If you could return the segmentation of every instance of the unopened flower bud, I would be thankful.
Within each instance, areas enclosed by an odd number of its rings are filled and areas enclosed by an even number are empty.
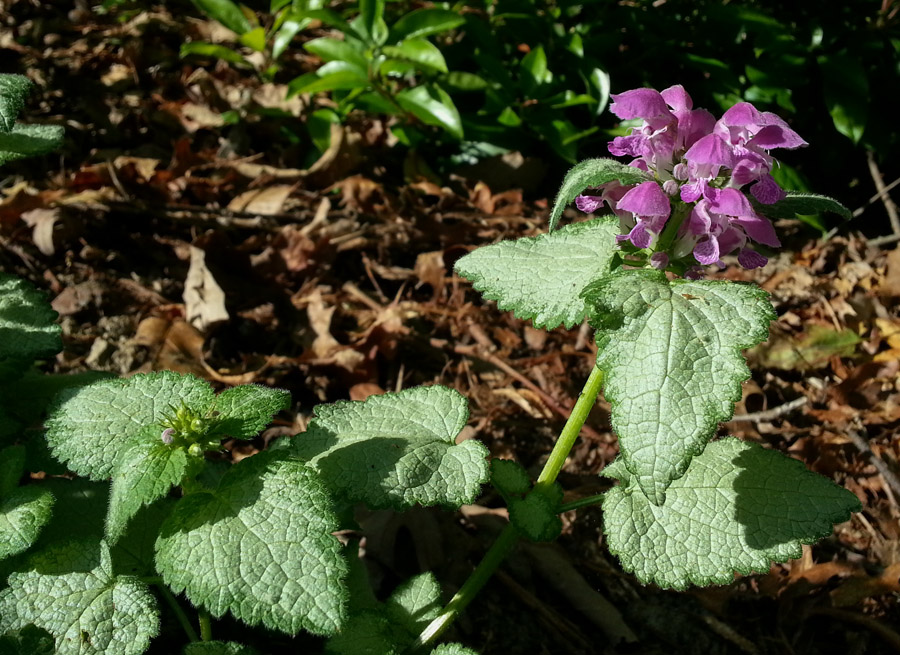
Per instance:
[[[682,162],[675,165],[673,169],[672,173],[675,179],[680,180],[687,180],[689,177],[689,171],[687,165]]]
[[[663,190],[667,195],[671,196],[675,196],[679,191],[680,187],[677,181],[673,179],[665,181],[662,185]]]
[[[189,445],[188,452],[191,456],[198,457],[202,456],[204,451],[203,447],[197,443]]]
[[[702,267],[698,266],[693,266],[686,270],[684,275],[684,279],[691,280],[698,280],[703,278],[704,272]]]
[[[171,444],[173,441],[175,432],[174,428],[169,427],[162,431],[161,438],[162,442],[167,445]]]
[[[652,267],[660,270],[664,270],[668,266],[669,262],[669,257],[666,253],[662,252],[657,252],[650,256],[650,263]]]
[[[202,420],[198,418],[196,418],[191,421],[190,428],[192,432],[198,433],[204,431],[204,424]]]

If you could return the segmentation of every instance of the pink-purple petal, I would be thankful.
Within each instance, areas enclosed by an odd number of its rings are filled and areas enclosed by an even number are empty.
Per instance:
[[[578,195],[575,200],[576,207],[581,211],[588,214],[591,214],[597,211],[602,204],[602,197],[591,195]]]
[[[709,198],[711,211],[731,216],[741,216],[753,213],[752,207],[744,194],[737,189],[731,188],[720,189],[710,188],[706,196]]]
[[[649,119],[671,114],[661,94],[657,90],[646,88],[640,88],[611,95],[614,102],[610,105],[610,109],[615,115],[624,120],[639,118]]]
[[[748,248],[743,248],[738,255],[738,261],[741,266],[747,269],[761,268],[767,263],[768,259],[762,255]]]
[[[749,238],[755,242],[774,247],[777,247],[781,245],[773,226],[771,222],[766,218],[753,214],[746,216],[742,216],[734,219],[734,223],[743,227]]]
[[[630,232],[628,236],[629,239],[635,247],[643,249],[650,246],[654,235],[647,228],[643,222],[639,221]]]
[[[668,217],[671,210],[669,198],[656,182],[648,181],[640,184],[629,191],[619,200],[617,207],[621,210],[631,211],[638,216],[663,216]]]
[[[704,265],[708,265],[716,263],[720,258],[719,247],[717,238],[713,235],[709,235],[700,239],[695,246],[693,252],[695,259],[700,263]]]
[[[709,134],[697,140],[685,154],[684,157],[690,162],[698,164],[709,164],[729,167],[733,166],[734,157],[732,147],[726,141],[716,134]]]
[[[725,112],[719,121],[724,125],[741,127],[756,125],[760,125],[760,113],[751,103],[742,102],[734,105]]]
[[[670,259],[668,255],[664,252],[657,252],[650,256],[650,263],[652,267],[660,270],[664,270],[669,264]]]
[[[793,149],[809,145],[795,131],[786,126],[778,125],[766,125],[759,130],[752,138],[749,143],[755,146],[769,150],[773,148],[782,148]]]
[[[664,90],[660,94],[664,101],[675,111],[687,110],[691,110],[693,106],[692,100],[690,96],[686,91],[682,85],[674,85]]]
[[[786,194],[777,183],[771,175],[766,175],[760,179],[757,183],[750,187],[750,191],[759,202],[765,204],[773,204],[785,198]]]

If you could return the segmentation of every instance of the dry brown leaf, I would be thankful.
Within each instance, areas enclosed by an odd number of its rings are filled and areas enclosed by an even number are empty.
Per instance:
[[[133,73],[131,68],[123,64],[113,63],[105,73],[99,77],[102,84],[109,87],[127,79],[133,79]]]
[[[294,185],[276,185],[262,189],[256,189],[244,192],[232,200],[228,205],[229,210],[242,211],[264,215],[277,214],[281,213],[285,202],[294,189]]]
[[[256,103],[262,107],[270,109],[277,109],[288,113],[296,117],[300,116],[304,108],[305,104],[301,95],[295,95],[288,98],[288,86],[270,83],[266,83],[255,89],[252,94],[252,98]]]
[[[439,296],[443,289],[446,270],[443,255],[443,251],[432,251],[419,254],[416,259],[414,270],[415,275],[419,278],[419,286],[422,284],[429,284],[433,289],[435,293],[435,297]]]
[[[152,370],[170,370],[182,373],[188,373],[202,377],[207,377],[203,351],[204,337],[196,328],[179,318],[171,320],[160,317],[147,317],[139,324],[133,341],[136,345],[146,346],[151,349],[150,365]]]
[[[374,383],[365,382],[353,385],[349,390],[349,396],[352,401],[362,401],[373,395],[382,395],[386,392],[380,386]]]
[[[121,156],[113,159],[113,166],[118,170],[122,169],[128,166],[133,166],[138,175],[146,181],[152,180],[161,162],[157,159],[141,157]]]
[[[64,288],[51,302],[51,307],[62,316],[73,315],[92,304],[99,305],[106,288],[103,284],[94,280],[89,280]]]
[[[536,351],[543,351],[547,340],[548,334],[546,331],[537,329],[527,325],[524,328],[524,339],[529,348]]]
[[[225,294],[206,265],[205,260],[206,254],[202,249],[190,246],[190,264],[184,286],[183,298],[185,303],[187,320],[198,329],[205,332],[212,325],[228,320],[229,316],[225,304]]]
[[[28,226],[33,228],[33,242],[44,255],[52,255],[55,251],[53,240],[53,232],[56,222],[60,216],[59,209],[55,208],[51,209],[42,208],[38,208],[23,213],[22,218]]]
[[[900,297],[900,246],[888,252],[886,259],[886,268],[884,276],[877,289],[879,295],[892,297]]]
[[[830,596],[835,607],[846,607],[856,605],[868,598],[888,594],[900,593],[900,563],[887,567],[879,577],[867,577],[855,576],[845,581],[837,588],[831,591]]]
[[[208,106],[187,102],[183,104],[166,103],[164,108],[173,113],[179,120],[186,131],[192,134],[200,129],[211,128],[216,128],[224,126],[225,122],[220,112],[215,111]]]
[[[318,359],[332,362],[352,372],[365,360],[365,355],[339,343],[330,332],[330,326],[332,317],[336,308],[326,306],[322,298],[320,289],[316,289],[308,299],[307,312],[311,328],[316,335],[311,347],[313,355]]]

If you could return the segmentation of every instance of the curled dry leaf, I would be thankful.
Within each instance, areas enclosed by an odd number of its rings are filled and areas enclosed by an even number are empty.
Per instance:
[[[22,218],[28,226],[33,228],[33,241],[42,254],[49,256],[54,254],[55,250],[53,239],[53,233],[54,227],[60,216],[58,208],[47,209],[43,208],[38,208],[23,213]]]
[[[205,331],[212,325],[228,320],[229,315],[225,305],[225,294],[206,265],[205,260],[206,254],[202,249],[191,246],[190,251],[190,265],[185,282],[183,297],[185,302],[187,320],[201,331]]]

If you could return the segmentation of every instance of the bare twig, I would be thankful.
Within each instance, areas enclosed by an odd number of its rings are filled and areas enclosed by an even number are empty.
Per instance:
[[[880,171],[875,160],[874,151],[870,150],[867,153],[867,161],[870,173],[877,190],[881,194],[883,194],[881,199],[884,205],[890,221],[892,229],[893,235],[900,235],[900,217],[897,206],[889,196],[885,192],[885,185]]]
[[[868,439],[863,437],[858,431],[852,429],[847,431],[847,435],[860,452],[867,456],[872,464],[895,494],[900,495],[900,479],[882,458],[872,451],[869,445]]]
[[[867,245],[875,247],[878,247],[899,241],[900,241],[900,234],[893,234],[891,235],[887,235],[867,240]]]
[[[458,345],[453,348],[457,354],[472,356],[485,361],[512,377],[539,396],[546,406],[567,420],[571,411],[563,407],[552,397],[526,377],[511,367],[498,357],[489,353],[484,352],[483,349],[473,346]],[[589,425],[584,425],[581,430],[583,435],[601,443],[607,440]]]
[[[889,184],[868,199],[866,203],[856,209],[852,213],[853,218],[856,218],[864,213],[865,210],[871,205],[880,200],[898,185],[900,185],[900,178],[897,178]]]
[[[800,397],[777,407],[762,411],[735,416],[730,420],[733,422],[755,422],[772,420],[808,404],[809,400],[807,397]]]

